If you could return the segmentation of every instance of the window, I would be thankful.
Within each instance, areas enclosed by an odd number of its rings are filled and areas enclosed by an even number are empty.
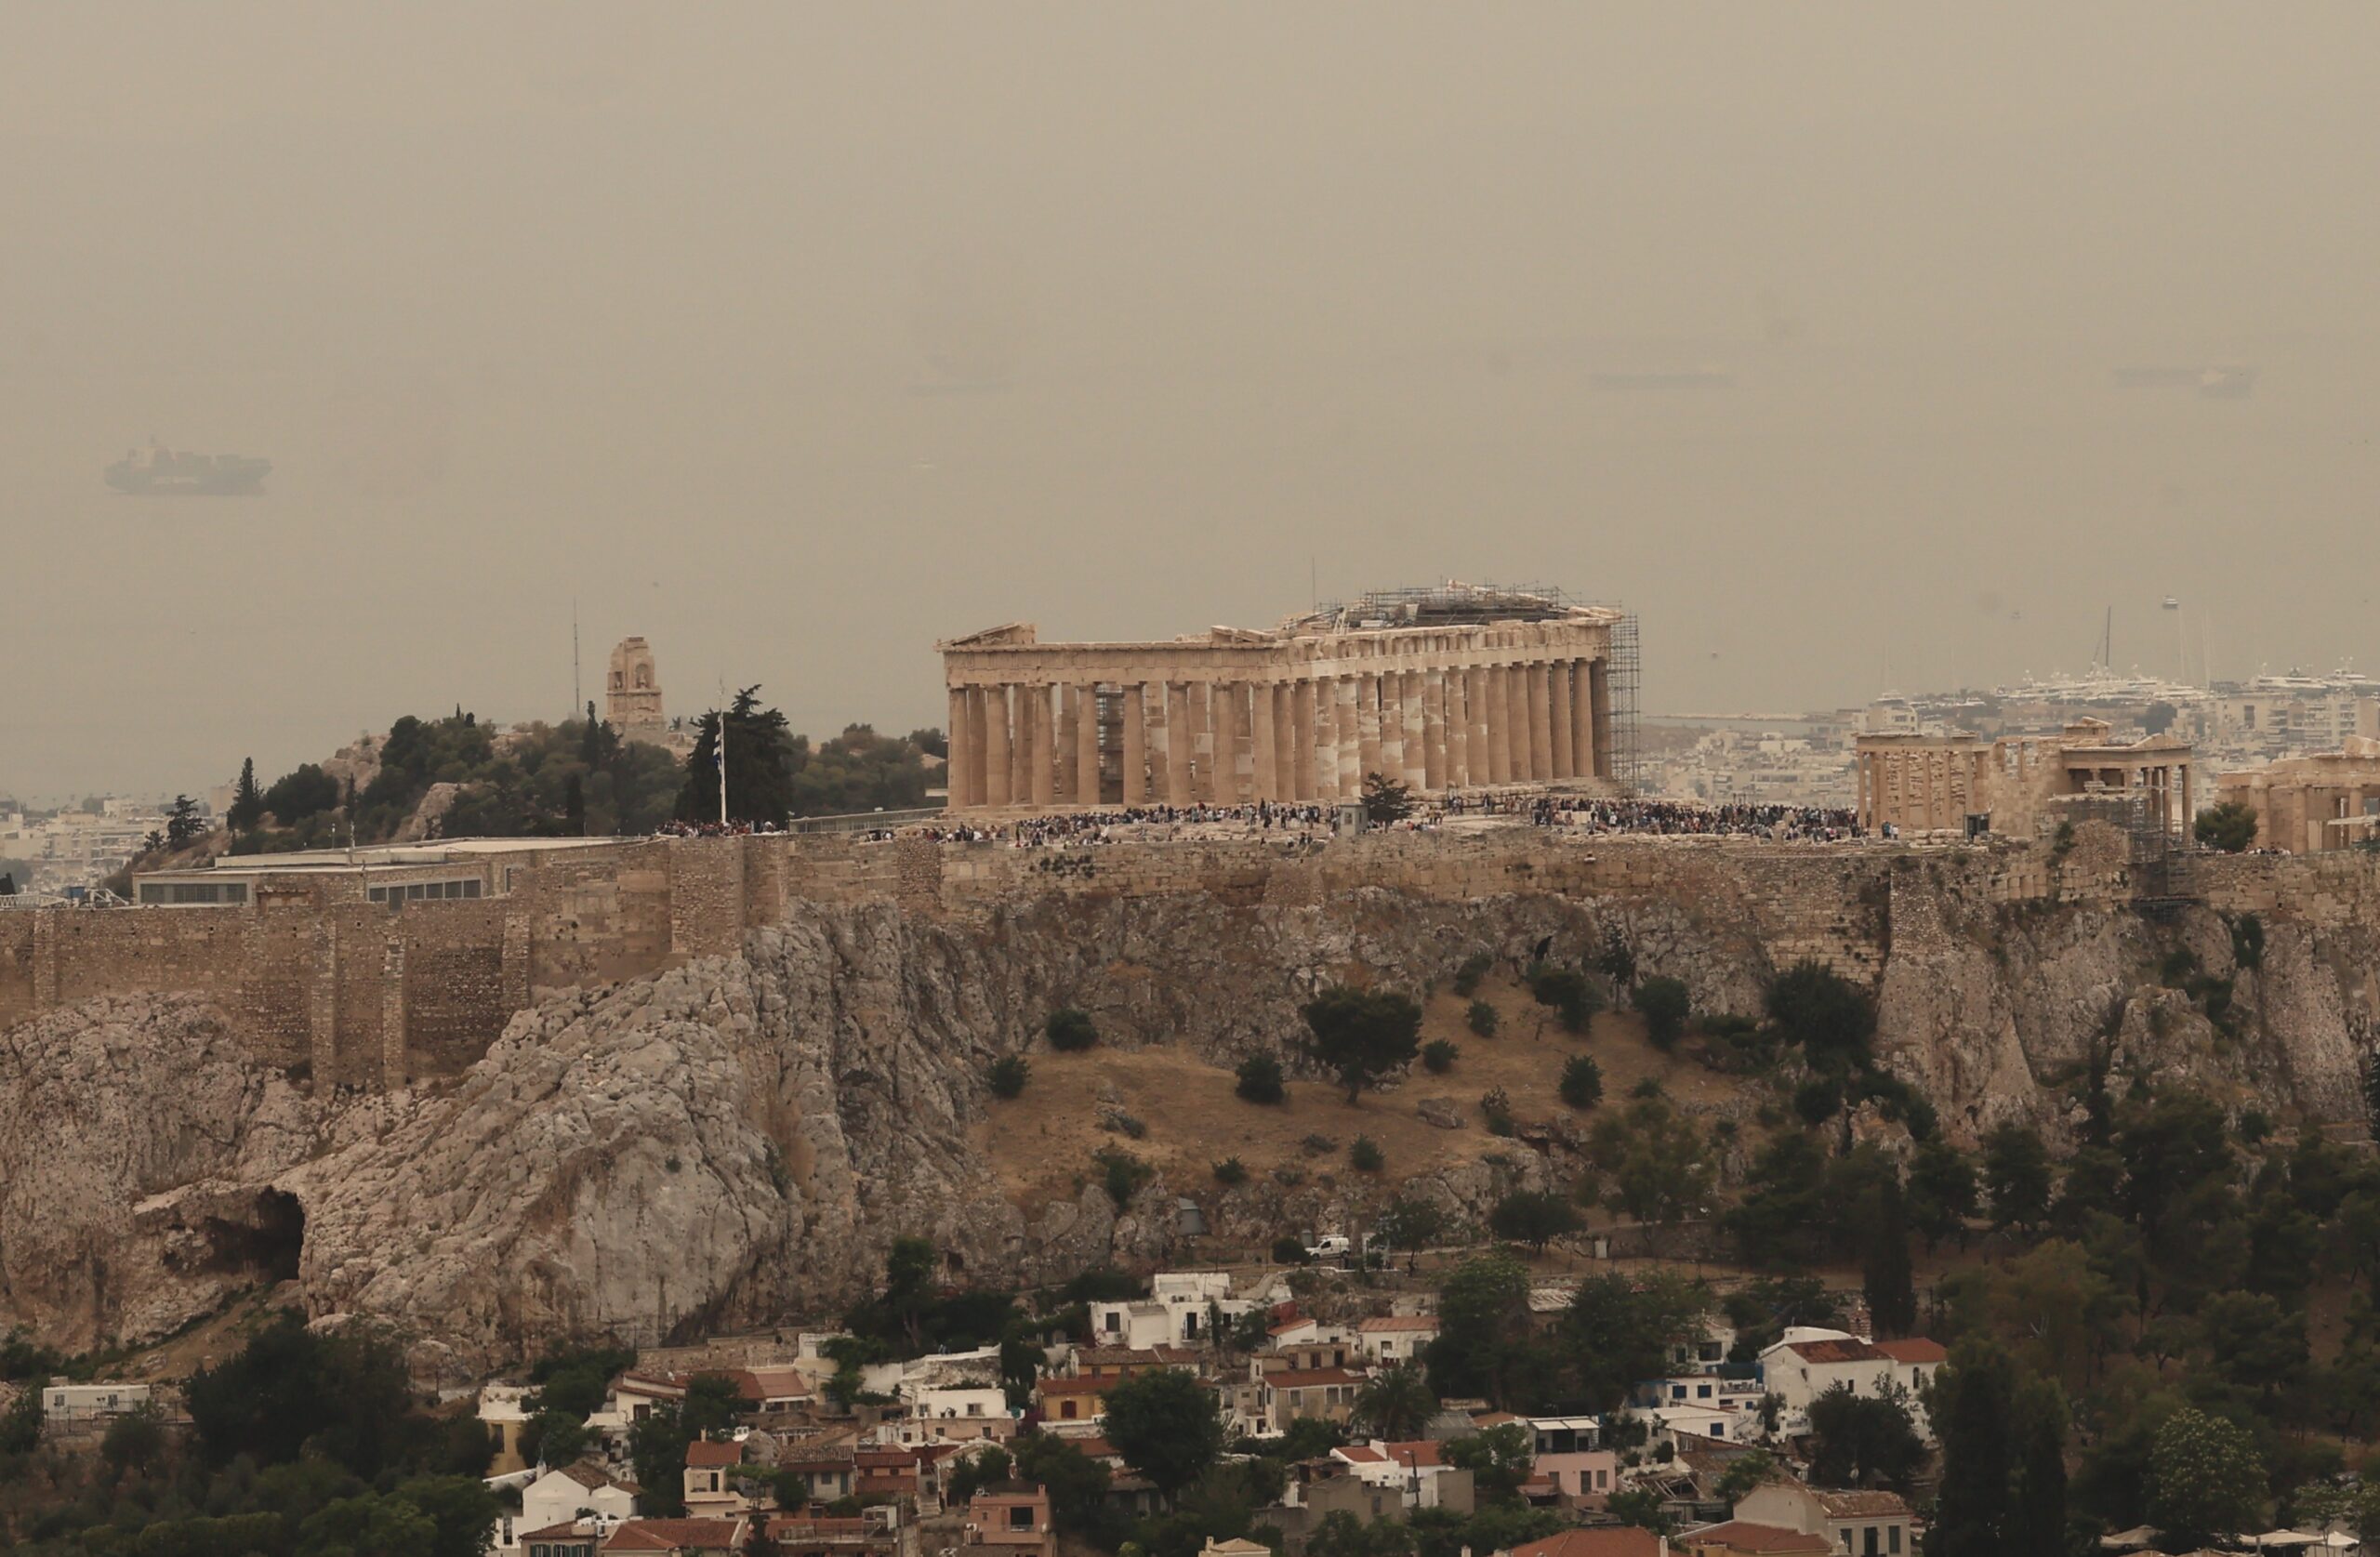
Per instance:
[[[1033,1511],[1029,1506],[1016,1505],[1010,1508],[1010,1527],[1014,1530],[1030,1530],[1034,1525]]]
[[[1864,1557],[1882,1557],[1879,1527],[1871,1525],[1865,1529]]]
[[[1887,1551],[1897,1557],[1901,1553],[1903,1535],[1901,1526],[1895,1524],[1887,1528]]]

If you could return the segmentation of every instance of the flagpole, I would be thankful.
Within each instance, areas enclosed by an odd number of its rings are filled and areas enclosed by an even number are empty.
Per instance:
[[[723,829],[728,824],[726,749],[727,712],[722,706],[719,720],[716,754],[719,772],[721,821]]]

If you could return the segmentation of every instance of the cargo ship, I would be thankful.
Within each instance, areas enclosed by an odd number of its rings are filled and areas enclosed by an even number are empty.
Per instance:
[[[144,459],[137,450],[105,468],[106,483],[122,494],[148,495],[233,495],[258,493],[272,464],[267,459],[235,455],[206,455],[174,451],[152,444]]]

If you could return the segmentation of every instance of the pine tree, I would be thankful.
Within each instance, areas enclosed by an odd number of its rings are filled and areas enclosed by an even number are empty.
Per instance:
[[[720,746],[723,727],[726,746],[726,821],[784,825],[792,811],[792,741],[785,716],[779,710],[760,707],[756,685],[742,689],[725,713],[714,709],[702,717],[695,748],[688,757],[678,812],[682,820],[700,823],[721,821]]]

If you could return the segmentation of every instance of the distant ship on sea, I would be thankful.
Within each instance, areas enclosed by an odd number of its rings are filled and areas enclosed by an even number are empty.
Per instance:
[[[106,483],[120,493],[143,495],[233,495],[258,493],[272,467],[270,459],[234,455],[208,455],[172,451],[152,443],[144,459],[137,450],[105,468]]]

